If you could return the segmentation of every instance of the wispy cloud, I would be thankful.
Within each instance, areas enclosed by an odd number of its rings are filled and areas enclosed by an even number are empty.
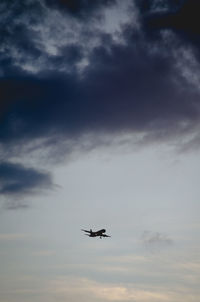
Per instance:
[[[170,246],[173,244],[173,240],[170,238],[165,234],[157,232],[145,231],[142,236],[142,240],[146,247],[150,249],[154,249],[167,248],[165,247]]]
[[[134,300],[143,302],[166,301],[170,302],[174,301],[181,302],[185,302],[189,300],[192,296],[188,290],[183,288],[184,287],[179,287],[177,291],[173,289],[169,289],[165,287],[153,286],[148,286],[136,285],[130,283],[125,285],[123,284],[117,284],[96,282],[89,279],[81,278],[71,278],[71,279],[62,277],[64,278],[57,278],[56,280],[52,280],[51,288],[54,288],[54,291],[57,297],[68,299],[78,299],[81,297],[82,301],[123,301],[134,301]],[[193,298],[195,302],[198,301],[197,294],[193,294]]]
[[[56,251],[52,250],[38,250],[40,251],[33,252],[34,257],[35,256],[44,257],[52,256],[56,254]]]
[[[69,279],[61,278],[57,278],[59,279],[53,281],[52,285],[55,289],[55,291],[58,296],[62,296],[68,298],[76,296],[76,299],[82,295],[83,301],[92,301],[92,299],[99,301],[132,301],[135,299],[138,301],[169,301],[167,294],[158,292],[153,290],[144,290],[137,288],[133,288],[128,286],[126,287],[122,285],[112,284],[105,284],[87,279],[83,278]]]
[[[19,233],[0,233],[0,241],[9,241],[18,240],[22,240],[30,238],[31,237],[27,234]]]

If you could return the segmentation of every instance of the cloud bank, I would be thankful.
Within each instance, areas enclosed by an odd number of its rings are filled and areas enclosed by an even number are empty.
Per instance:
[[[7,198],[14,197],[14,201],[8,204],[8,209],[13,209],[26,207],[26,204],[22,201],[25,196],[39,193],[43,190],[47,188],[53,188],[53,184],[51,178],[51,177],[48,173],[39,171],[33,168],[27,168],[20,164],[16,164],[8,162],[4,162],[0,164],[0,196]]]
[[[111,144],[113,139],[128,134],[131,141],[150,142],[165,142],[174,141],[197,147],[199,143],[199,119],[200,115],[199,96],[199,30],[197,14],[199,7],[198,1],[127,1],[127,19],[118,24],[116,31],[110,30],[109,25],[105,25],[106,14],[119,5],[118,1],[107,0],[103,1],[30,1],[15,2],[1,1],[0,8],[4,13],[1,20],[0,81],[1,98],[0,109],[0,154],[5,166],[16,157],[21,158],[26,151],[54,150],[54,158],[72,153],[75,148],[85,146],[89,149],[109,140]],[[11,185],[4,183],[1,189],[2,193],[8,192],[23,193],[29,188],[34,190],[37,182],[51,186],[51,182],[42,174],[34,170],[29,183]],[[117,14],[114,22],[118,22]],[[24,175],[28,172],[22,169]],[[14,174],[18,168],[14,167]]]

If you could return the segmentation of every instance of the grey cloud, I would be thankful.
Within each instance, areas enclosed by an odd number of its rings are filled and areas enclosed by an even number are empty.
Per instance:
[[[28,194],[35,194],[45,189],[53,188],[53,185],[51,177],[49,173],[37,170],[33,168],[23,166],[22,164],[13,163],[9,162],[2,162],[0,165],[0,195],[8,197],[16,196],[20,197],[24,196]]]
[[[147,248],[150,249],[154,249],[167,248],[165,247],[170,246],[173,244],[173,240],[170,238],[165,234],[158,232],[144,231],[143,235],[142,236],[142,241]]]
[[[12,211],[20,210],[24,210],[28,209],[30,205],[30,201],[20,200],[19,199],[15,197],[14,199],[9,198],[5,199],[5,203],[4,201],[2,208],[4,210],[14,210]]]

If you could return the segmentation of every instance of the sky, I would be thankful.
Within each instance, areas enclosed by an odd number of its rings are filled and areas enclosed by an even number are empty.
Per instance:
[[[148,302],[199,302],[200,258],[199,254],[200,242],[199,202],[200,190],[198,179],[199,174],[200,124],[200,40],[200,0],[29,0],[13,1],[1,0],[0,8],[0,159],[0,302],[65,302]],[[80,229],[96,230],[105,228],[110,238],[88,238]]]

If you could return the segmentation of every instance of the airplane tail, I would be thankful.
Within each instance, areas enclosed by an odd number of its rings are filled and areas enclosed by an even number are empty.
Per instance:
[[[92,233],[92,229],[90,229],[90,233]]]

